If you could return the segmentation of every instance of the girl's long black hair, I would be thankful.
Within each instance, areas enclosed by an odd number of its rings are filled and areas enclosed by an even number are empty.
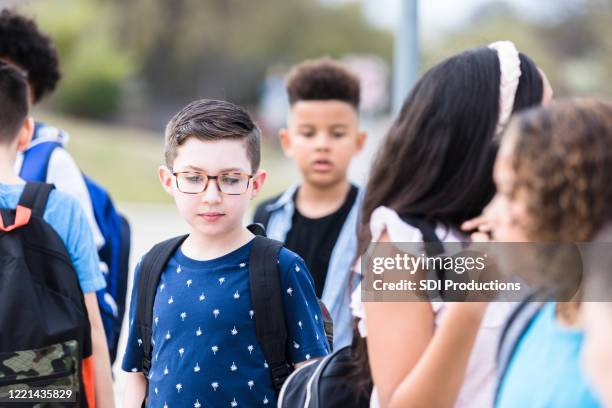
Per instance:
[[[382,143],[370,173],[360,219],[358,257],[364,253],[371,240],[369,223],[372,212],[379,206],[387,206],[399,213],[420,216],[458,228],[461,223],[480,214],[495,194],[492,172],[498,146],[495,133],[499,113],[500,81],[500,66],[497,51],[487,48],[478,48],[450,57],[428,70],[414,86]],[[543,93],[543,79],[534,62],[524,54],[519,53],[521,74],[512,112],[541,104]],[[355,331],[357,339],[353,342],[356,370],[361,373],[363,387],[371,387],[371,380],[365,340]]]

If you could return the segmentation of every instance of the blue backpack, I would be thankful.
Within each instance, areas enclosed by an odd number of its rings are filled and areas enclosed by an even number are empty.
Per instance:
[[[106,282],[106,288],[98,291],[97,296],[112,364],[115,361],[120,330],[125,310],[125,305],[129,267],[130,237],[130,228],[127,219],[117,212],[109,194],[105,189],[83,173],[84,179],[92,204],[96,222],[104,238],[104,244],[98,251],[102,269]],[[48,167],[51,155],[56,148],[63,148],[62,137],[66,135],[62,131],[37,122],[33,139],[35,143],[30,148],[24,152],[20,176],[27,181],[46,181]],[[54,131],[58,137],[41,136],[43,128],[46,133]]]

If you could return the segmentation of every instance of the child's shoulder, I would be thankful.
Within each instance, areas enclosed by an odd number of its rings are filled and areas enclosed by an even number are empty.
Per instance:
[[[254,215],[253,220],[256,223],[260,223],[266,225],[271,209],[270,207],[278,201],[282,197],[284,193],[281,193],[265,200],[257,205]]]
[[[81,207],[77,199],[67,193],[60,191],[56,189],[52,189],[49,194],[44,211],[44,219],[51,224],[57,223],[66,225],[71,223],[76,218],[83,216]],[[26,184],[0,184],[0,206],[7,208],[15,208],[17,205],[23,193]]]
[[[283,193],[279,193],[279,194],[273,196],[261,202],[257,207],[257,209],[264,208],[265,208],[274,203],[283,195]]]
[[[281,266],[304,262],[302,258],[296,253],[289,249],[283,246],[279,252],[279,263]]]
[[[84,213],[77,199],[71,195],[65,192],[54,189],[50,192],[44,216],[48,221],[57,219],[62,220],[65,222],[70,222],[84,217]]]
[[[278,261],[279,265],[279,270],[282,277],[290,272],[298,272],[303,271],[308,272],[308,270],[304,260],[296,253],[287,248],[282,247],[279,253]]]
[[[257,219],[262,214],[267,213],[283,205],[288,202],[293,200],[293,197],[300,186],[300,183],[294,183],[290,187],[278,194],[264,201],[257,206],[254,219],[258,222]]]

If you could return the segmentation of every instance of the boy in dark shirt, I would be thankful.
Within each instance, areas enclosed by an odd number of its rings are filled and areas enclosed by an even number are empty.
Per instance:
[[[295,161],[302,176],[302,182],[294,185],[282,194],[261,204],[256,210],[254,221],[265,225],[269,237],[285,242],[285,246],[300,255],[305,261],[314,278],[316,292],[330,311],[334,324],[334,349],[351,344],[352,330],[348,288],[351,266],[357,247],[357,221],[361,198],[360,189],[348,181],[347,172],[351,159],[361,151],[366,139],[366,133],[360,130],[358,112],[360,96],[359,80],[343,66],[329,59],[324,59],[306,61],[293,67],[287,78],[287,89],[291,108],[286,129],[282,129],[279,134],[282,147],[287,156]]]
[[[276,406],[276,395],[269,367],[256,335],[255,319],[249,286],[249,258],[254,236],[241,222],[251,200],[257,194],[266,178],[266,172],[260,169],[260,131],[245,110],[228,102],[199,99],[176,114],[167,126],[165,152],[166,165],[159,168],[160,180],[165,190],[174,197],[179,214],[190,225],[190,234],[166,264],[157,287],[153,308],[151,369],[147,378],[142,374],[144,354],[135,319],[139,293],[135,284],[131,302],[129,338],[122,368],[129,373],[123,407],[140,407],[143,399],[147,397],[147,406],[164,408],[221,406],[240,407]],[[293,365],[328,354],[321,313],[316,300],[311,276],[301,258],[283,247],[279,254],[280,285],[288,338],[288,358]],[[140,272],[140,263],[136,271],[136,283]],[[150,386],[145,397],[147,380]]]

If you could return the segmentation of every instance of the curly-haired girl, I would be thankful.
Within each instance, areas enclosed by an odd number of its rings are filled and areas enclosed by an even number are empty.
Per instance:
[[[485,213],[492,227],[493,236],[497,241],[544,242],[556,242],[565,243],[590,241],[604,224],[612,218],[612,185],[609,178],[612,168],[612,105],[594,100],[574,100],[555,103],[550,106],[523,112],[514,119],[502,140],[494,170],[497,194]],[[523,406],[588,407],[599,406],[581,372],[580,361],[583,339],[582,323],[579,312],[581,305],[579,296],[569,300],[555,295],[553,300],[544,304],[532,318],[531,322],[519,336],[508,363],[503,370],[495,406],[502,408]]]

